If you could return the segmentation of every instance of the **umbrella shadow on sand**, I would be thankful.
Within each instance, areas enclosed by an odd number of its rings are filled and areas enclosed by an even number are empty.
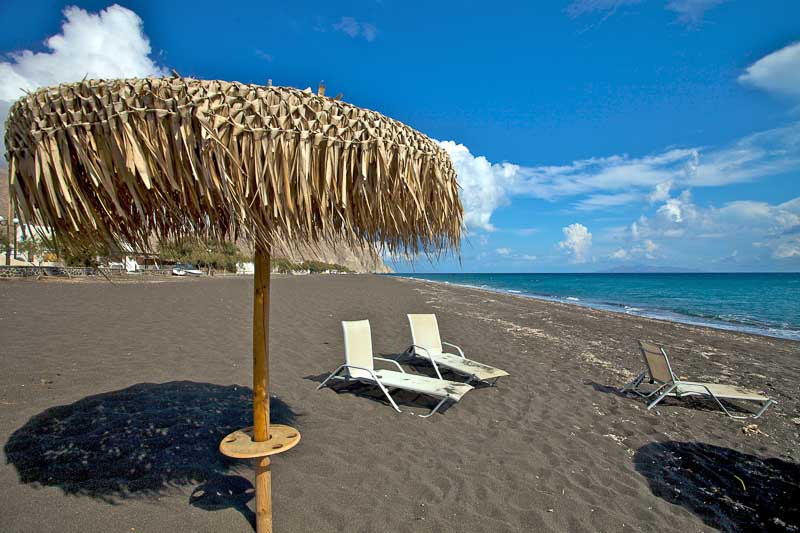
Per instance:
[[[253,485],[243,477],[226,475],[237,462],[222,455],[218,449],[220,441],[227,433],[252,424],[252,389],[240,386],[227,386],[186,381],[165,383],[141,383],[121,390],[89,396],[71,404],[50,408],[35,416],[12,434],[4,447],[7,462],[16,468],[21,482],[42,486],[54,486],[71,495],[89,496],[114,505],[126,499],[155,497],[172,489],[199,484],[190,497],[190,504],[208,510],[235,508],[254,524],[254,515],[246,505],[254,495]],[[287,404],[273,396],[270,400],[271,422],[292,425],[296,415]]]
[[[699,517],[709,526],[727,531],[800,531],[800,465],[775,458],[763,458],[727,448],[701,443],[668,441],[648,444],[636,450],[634,461],[636,470],[647,478],[652,493],[672,504],[684,507]]]

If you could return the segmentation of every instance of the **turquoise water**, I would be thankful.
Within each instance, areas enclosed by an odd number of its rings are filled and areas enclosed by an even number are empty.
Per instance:
[[[401,276],[483,288],[650,317],[800,340],[800,273],[748,273],[682,274],[395,274]]]

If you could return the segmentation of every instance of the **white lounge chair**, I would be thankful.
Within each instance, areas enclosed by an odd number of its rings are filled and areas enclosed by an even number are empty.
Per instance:
[[[493,386],[500,377],[508,376],[509,374],[503,370],[481,363],[466,358],[461,348],[453,344],[441,341],[436,314],[407,314],[411,331],[412,345],[406,350],[406,354],[423,358],[431,362],[437,375],[441,378],[439,366],[446,368],[469,377],[467,383],[472,380],[487,381],[491,380]],[[443,344],[457,349],[459,355],[443,352]]]
[[[732,418],[739,419],[758,418],[776,401],[759,393],[735,386],[722,384],[681,381],[675,375],[663,346],[643,341],[639,341],[640,350],[645,362],[645,368],[634,380],[623,387],[620,392],[632,392],[646,399],[656,397],[646,408],[650,410],[668,396],[680,398],[695,396],[702,396],[714,400],[726,415]],[[750,401],[763,403],[760,409],[754,414],[742,416],[732,414],[720,400],[727,400]],[[656,388],[652,390],[639,389],[648,376],[650,384],[655,384]]]
[[[342,321],[343,326],[346,362],[338,368],[319,385],[318,389],[322,388],[331,379],[353,380],[378,386],[388,399],[394,409],[398,412],[402,412],[389,393],[389,389],[402,389],[441,398],[440,402],[426,415],[418,415],[424,418],[430,417],[449,400],[455,402],[459,401],[464,394],[473,389],[470,385],[418,375],[406,373],[397,361],[373,356],[370,325],[368,319],[359,321]],[[372,364],[376,360],[396,365],[399,371],[385,370],[376,370]],[[343,377],[338,375],[345,370]]]

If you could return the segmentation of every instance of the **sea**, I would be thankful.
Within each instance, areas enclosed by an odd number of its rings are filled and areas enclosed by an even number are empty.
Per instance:
[[[682,273],[600,274],[506,274],[476,273],[428,274],[404,273],[394,275],[483,289],[653,318],[796,340],[800,340],[800,273]]]

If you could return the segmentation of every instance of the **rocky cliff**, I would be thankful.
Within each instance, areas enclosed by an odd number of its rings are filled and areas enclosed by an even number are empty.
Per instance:
[[[380,255],[372,248],[366,246],[362,248],[355,248],[342,244],[335,245],[321,244],[314,247],[306,246],[301,246],[296,249],[280,248],[273,251],[273,256],[287,259],[298,263],[304,260],[311,260],[342,265],[356,272],[363,273],[367,272],[376,273],[389,273],[394,272],[383,261]]]

